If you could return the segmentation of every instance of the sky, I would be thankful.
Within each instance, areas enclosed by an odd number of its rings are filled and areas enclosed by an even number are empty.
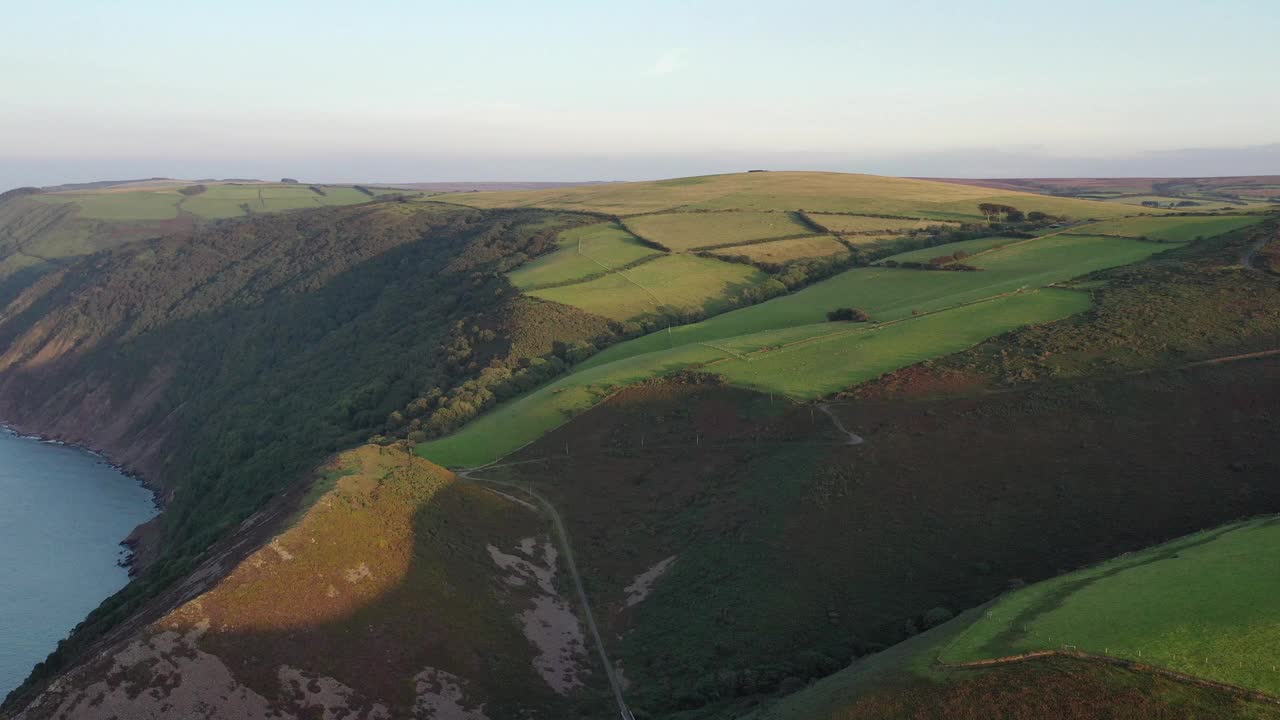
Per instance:
[[[1081,0],[1070,2],[775,1],[505,2],[221,0],[213,3],[177,3],[154,0],[0,0],[0,188],[131,177],[299,177],[308,181],[627,180],[747,169],[823,169],[924,176],[1203,175],[1280,173],[1280,3],[1275,0]]]

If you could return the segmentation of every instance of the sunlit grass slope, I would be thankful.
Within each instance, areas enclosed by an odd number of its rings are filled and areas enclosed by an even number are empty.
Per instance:
[[[680,213],[637,216],[627,221],[628,227],[641,236],[676,251],[810,233],[814,231],[798,222],[787,212],[774,212],[745,211],[737,212]]]
[[[586,282],[529,291],[529,295],[579,308],[588,312],[615,320],[625,321],[653,313],[664,307],[690,311],[715,312],[722,310],[744,289],[768,282],[767,276],[753,267],[689,255],[668,255],[626,270],[620,270]]]
[[[1035,651],[1065,648],[1133,660],[1208,679],[1280,695],[1280,672],[1277,668],[1276,648],[1280,643],[1280,564],[1280,518],[1268,517],[1200,533],[1028,587],[1003,598],[945,648],[940,657],[945,662],[963,662]]]
[[[582,280],[626,266],[643,258],[657,255],[659,251],[647,246],[614,223],[603,223],[564,231],[558,238],[560,249],[524,264],[508,275],[513,285],[522,289]]]

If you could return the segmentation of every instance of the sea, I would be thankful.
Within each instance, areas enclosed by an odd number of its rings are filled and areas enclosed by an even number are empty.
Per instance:
[[[72,446],[21,436],[0,428],[0,698],[18,686],[28,675],[87,614],[128,582],[127,570],[119,564],[128,555],[120,543],[135,527],[158,513],[151,492],[96,454]]]

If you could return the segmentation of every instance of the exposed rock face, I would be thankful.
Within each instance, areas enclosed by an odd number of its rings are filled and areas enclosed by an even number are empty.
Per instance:
[[[562,696],[583,685],[581,677],[586,673],[586,651],[582,627],[569,605],[555,587],[558,553],[550,539],[529,537],[522,540],[516,553],[509,554],[492,545],[486,547],[495,565],[507,573],[503,579],[507,585],[532,591],[531,606],[520,614],[525,636],[539,651],[534,663],[546,684]]]

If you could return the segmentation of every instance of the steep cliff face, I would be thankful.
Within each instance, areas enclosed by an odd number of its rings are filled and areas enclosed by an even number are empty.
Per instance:
[[[21,429],[102,450],[114,461],[137,473],[165,500],[167,510],[137,537],[146,572],[93,613],[17,696],[50,677],[103,633],[135,615],[164,589],[191,575],[211,546],[300,480],[330,454],[400,428],[388,418],[428,390],[439,396],[497,367],[518,367],[522,330],[508,320],[528,313],[546,320],[504,280],[508,267],[553,248],[556,232],[584,221],[581,216],[540,211],[480,211],[441,204],[392,202],[345,208],[328,208],[227,222],[190,234],[131,243],[60,267],[30,285],[0,311],[0,419]],[[546,306],[560,332],[585,338],[608,329],[601,319]]]

